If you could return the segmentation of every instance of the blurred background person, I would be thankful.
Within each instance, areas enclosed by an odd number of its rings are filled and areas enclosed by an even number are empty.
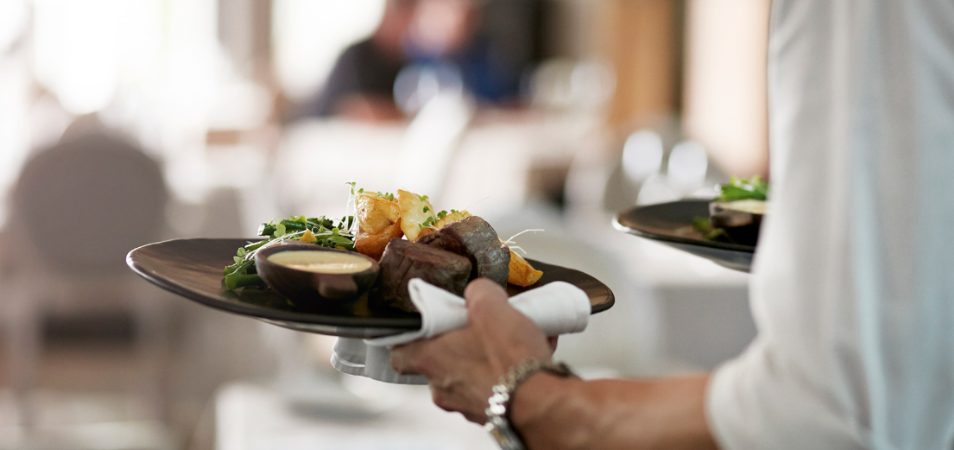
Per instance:
[[[297,117],[336,117],[364,121],[380,121],[399,120],[417,111],[425,101],[441,90],[452,90],[466,95],[482,105],[505,106],[518,104],[521,93],[521,81],[529,69],[530,61],[518,61],[501,44],[505,36],[498,31],[496,39],[492,36],[494,29],[484,19],[485,2],[478,0],[388,0],[379,24],[371,36],[347,47],[338,58],[318,95],[299,109]]]
[[[394,120],[404,117],[394,102],[394,83],[400,71],[408,63],[404,47],[410,27],[415,15],[417,0],[388,0],[379,24],[371,36],[351,45],[345,49],[335,62],[334,66],[317,99],[304,107],[303,115],[322,117],[337,116],[359,120],[378,121]]]
[[[419,0],[418,6],[406,46],[410,64],[422,70],[435,72],[439,81],[442,75],[448,78],[445,83],[459,85],[480,104],[499,105],[519,101],[521,76],[530,68],[521,67],[508,59],[505,50],[489,34],[492,30],[484,26],[483,2],[476,0]]]

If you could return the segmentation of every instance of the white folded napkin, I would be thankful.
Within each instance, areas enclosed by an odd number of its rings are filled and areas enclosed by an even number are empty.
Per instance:
[[[408,285],[411,300],[422,314],[422,329],[397,335],[362,341],[358,339],[339,338],[330,362],[336,369],[343,373],[367,377],[380,381],[399,384],[427,384],[427,379],[418,374],[397,374],[390,365],[390,347],[432,337],[467,325],[467,311],[464,299],[419,279],[412,279]],[[583,331],[587,326],[591,308],[588,298],[582,290],[566,282],[554,282],[525,292],[510,298],[511,305],[528,317],[549,336]]]
[[[526,291],[510,298],[510,304],[533,321],[548,336],[580,332],[586,328],[590,314],[591,308],[587,295],[580,289],[566,282],[552,282],[540,287]],[[466,326],[467,322],[467,311],[464,299],[445,290],[432,285],[420,279],[411,279],[408,285],[411,300],[420,312],[422,317],[422,329],[397,335],[367,340],[367,345],[376,347],[400,345],[421,339],[430,338]]]

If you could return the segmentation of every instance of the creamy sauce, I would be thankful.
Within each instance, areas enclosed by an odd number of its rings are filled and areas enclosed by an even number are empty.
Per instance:
[[[318,273],[335,274],[343,274],[360,272],[369,269],[373,263],[363,257],[342,252],[326,251],[306,251],[285,251],[274,254],[268,257],[268,261],[287,267],[295,269]]]

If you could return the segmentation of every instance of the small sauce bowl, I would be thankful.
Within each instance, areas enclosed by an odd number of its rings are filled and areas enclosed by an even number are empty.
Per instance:
[[[273,289],[292,300],[330,300],[342,302],[356,299],[369,290],[376,280],[379,270],[378,262],[372,258],[353,251],[325,248],[309,244],[282,244],[259,250],[255,256],[257,271],[264,281]]]

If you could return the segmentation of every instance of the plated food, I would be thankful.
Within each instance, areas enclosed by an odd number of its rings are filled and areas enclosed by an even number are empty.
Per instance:
[[[347,295],[321,295],[308,295],[287,285],[287,279],[314,286],[306,287],[314,294],[321,283],[336,278],[345,280],[349,274],[360,272],[366,276],[370,264],[364,265],[365,259],[372,261],[376,272],[368,297],[371,304],[410,312],[416,311],[407,293],[407,281],[419,278],[461,296],[468,282],[479,277],[487,278],[505,287],[509,284],[521,287],[534,286],[543,275],[497,234],[487,221],[466,211],[435,211],[428,196],[398,189],[397,194],[365,191],[352,184],[351,201],[355,213],[336,221],[325,217],[310,218],[298,216],[263,224],[259,229],[261,240],[248,243],[237,250],[232,263],[224,269],[223,285],[228,290],[265,287],[269,285],[293,300],[315,297],[326,300],[345,300],[357,298],[364,290],[351,290]],[[291,274],[279,278],[275,271]],[[295,254],[283,255],[285,248]],[[307,252],[310,248],[327,250]],[[267,253],[267,261],[261,257]]]
[[[632,207],[617,214],[613,223],[615,228],[626,233],[656,242],[703,258],[728,268],[745,272],[749,272],[756,246],[706,239],[698,230],[698,223],[703,222],[706,227],[710,227],[708,215],[711,207],[711,201],[702,199],[685,199],[677,201]]]
[[[191,238],[170,240],[143,245],[129,252],[126,262],[134,272],[156,286],[184,299],[223,312],[256,319],[298,331],[364,339],[387,336],[420,329],[422,325],[421,315],[387,307],[371,307],[368,294],[362,295],[355,301],[335,301],[321,298],[316,301],[301,299],[292,303],[276,290],[251,287],[228,290],[223,287],[222,269],[235,255],[236,249],[247,245],[250,239]],[[533,287],[554,282],[567,282],[583,290],[588,296],[593,314],[611,309],[615,301],[613,291],[598,279],[581,271],[530,259],[530,264],[546,273]],[[527,288],[508,283],[507,292],[511,297],[525,292]],[[310,250],[323,248],[308,244],[299,244]],[[282,243],[284,249],[297,244]]]
[[[709,216],[696,218],[693,222],[693,227],[708,240],[754,246],[757,242],[762,220],[766,212],[768,197],[768,184],[758,176],[747,179],[731,177],[729,182],[719,186],[720,195],[709,204]]]

